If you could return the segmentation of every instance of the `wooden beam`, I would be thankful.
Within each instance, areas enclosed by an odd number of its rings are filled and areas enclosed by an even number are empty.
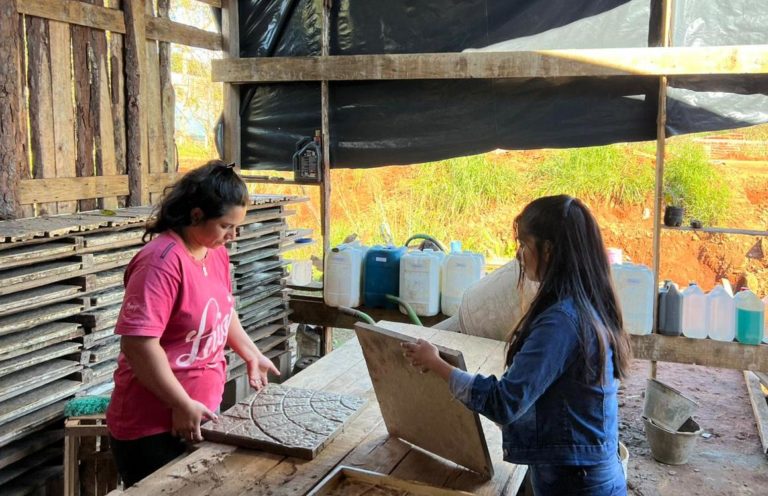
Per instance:
[[[225,84],[223,89],[224,95],[223,128],[223,159],[229,163],[235,163],[239,172],[241,164],[241,129],[239,88],[231,84]],[[223,50],[228,60],[238,60],[240,52],[238,0],[222,0],[222,28]]]
[[[150,201],[147,183],[147,175],[149,171],[148,153],[147,90],[147,69],[145,23],[145,14],[146,0],[136,0],[123,3],[127,31],[125,38],[126,112],[126,160],[129,179],[129,193],[128,206],[148,205]]]
[[[18,0],[18,12],[28,15],[59,21],[70,24],[74,24],[102,30],[125,33],[125,25],[122,11],[72,0]]]
[[[75,93],[75,114],[76,148],[77,152],[75,165],[77,176],[85,177],[94,175],[94,121],[92,109],[92,104],[97,102],[92,93],[97,89],[92,85],[91,72],[93,58],[98,55],[92,52],[93,48],[91,42],[90,29],[81,25],[76,25],[71,27]],[[90,199],[79,201],[79,211],[92,210],[96,208],[96,202]],[[94,4],[95,0],[86,0],[86,1]]]
[[[0,219],[13,219],[22,215],[18,192],[19,184],[23,176],[23,164],[27,164],[24,148],[26,141],[27,122],[22,117],[23,90],[24,84],[22,79],[24,71],[22,60],[23,40],[17,34],[20,15],[16,12],[16,0],[0,0],[0,32],[4,33],[0,38],[0,94],[2,98],[0,105],[0,121],[2,128],[0,135]]]
[[[368,55],[313,57],[266,57],[213,60],[212,65],[213,81],[239,83],[261,82],[378,80],[506,78],[644,76],[723,74],[768,74],[768,45],[735,46],[709,47],[590,49],[494,52]]]
[[[656,334],[642,335],[631,335],[634,358],[646,360],[691,364],[711,367],[726,368],[740,370],[768,371],[768,345],[746,345],[735,342],[720,342],[707,339],[695,339],[683,337],[673,337]]]
[[[21,180],[19,190],[20,204],[26,204],[56,201],[68,201],[129,195],[129,175],[108,175],[106,176],[76,177],[68,177]],[[173,173],[159,173],[147,175],[147,186],[150,193],[162,193],[165,187],[175,181],[178,175]]]
[[[27,15],[122,34],[126,34],[126,28],[123,12],[118,9],[94,5],[74,0],[18,0],[18,12]],[[220,50],[222,45],[221,34],[204,30],[166,19],[158,18],[148,15],[145,20],[147,38],[192,46],[212,50]]]
[[[760,385],[761,381],[755,373],[748,371],[744,371],[745,382],[754,414],[762,447],[763,453],[768,455],[768,403],[765,396],[762,392]]]
[[[211,32],[166,19],[151,16],[147,16],[146,23],[146,36],[151,39],[168,42],[217,51],[222,49],[222,37],[219,33]]]

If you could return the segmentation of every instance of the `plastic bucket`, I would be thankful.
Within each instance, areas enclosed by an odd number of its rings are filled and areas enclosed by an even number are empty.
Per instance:
[[[629,454],[628,450],[625,445],[621,442],[619,442],[619,449],[618,447],[619,456],[623,471],[625,481],[627,480],[627,476],[628,464]]]
[[[643,417],[651,419],[658,425],[672,432],[678,431],[683,424],[693,415],[698,407],[698,404],[685,396],[674,388],[668,386],[657,380],[648,378],[647,383],[643,413]]]
[[[689,457],[702,430],[698,424],[691,418],[687,419],[681,428],[677,432],[670,431],[656,424],[653,420],[643,417],[646,436],[650,446],[652,455],[659,462],[672,465],[679,465],[687,463]]]

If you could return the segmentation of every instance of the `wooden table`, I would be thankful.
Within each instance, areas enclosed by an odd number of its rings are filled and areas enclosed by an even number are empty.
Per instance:
[[[370,470],[403,479],[419,481],[433,486],[457,489],[483,495],[516,495],[528,467],[502,462],[501,431],[490,421],[482,417],[483,427],[493,461],[495,474],[492,480],[487,480],[451,462],[438,458],[396,438],[389,437],[378,406],[361,349],[356,339],[352,339],[305,370],[286,381],[285,385],[367,397],[369,401],[360,414],[313,460],[309,461],[208,442],[201,443],[195,452],[166,466],[125,492],[115,491],[109,494],[142,495],[155,494],[188,496],[214,494],[224,496],[233,495],[302,495],[310,490],[339,464]],[[383,327],[462,351],[469,371],[500,375],[503,369],[505,343],[492,340],[392,322],[378,322]]]

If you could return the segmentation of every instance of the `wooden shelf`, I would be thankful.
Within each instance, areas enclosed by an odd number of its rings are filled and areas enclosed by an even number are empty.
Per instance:
[[[754,236],[768,236],[768,231],[758,230],[753,230],[729,228],[711,227],[694,228],[686,226],[676,227],[671,227],[663,225],[660,227],[665,230],[678,231],[699,232],[717,234],[732,234]]]
[[[631,335],[634,358],[655,361],[671,362],[740,370],[750,370],[764,372],[768,371],[768,345],[746,345],[736,342],[724,342],[708,339],[694,339],[683,337],[673,337],[656,334],[647,335]]]

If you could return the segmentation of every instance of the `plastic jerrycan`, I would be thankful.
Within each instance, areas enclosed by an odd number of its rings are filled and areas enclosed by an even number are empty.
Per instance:
[[[707,337],[706,311],[707,301],[706,296],[699,286],[694,282],[690,282],[688,287],[682,293],[682,331],[683,335],[690,338],[703,339]]]
[[[768,344],[768,312],[766,312],[764,318],[764,332],[763,343],[764,343]],[[766,295],[762,300],[766,309],[768,309],[768,295]]]
[[[764,335],[764,323],[765,305],[753,292],[746,288],[742,288],[734,297],[734,301],[736,312],[736,339],[743,344],[747,344],[756,345],[762,342]]]
[[[629,263],[611,265],[614,284],[621,306],[624,319],[624,326],[628,333],[642,335],[651,334],[653,325],[653,306],[656,293],[653,283],[653,273],[648,267]]]
[[[462,251],[460,241],[451,241],[451,252],[446,257],[442,267],[441,290],[441,312],[449,317],[458,313],[463,296],[467,289],[482,278],[485,262],[482,254]]]
[[[707,314],[706,320],[708,337],[715,340],[729,342],[734,340],[736,334],[735,323],[735,309],[733,296],[721,285],[719,284],[706,296],[707,302],[706,306]]]
[[[388,301],[385,295],[399,296],[400,266],[400,260],[407,250],[406,246],[396,247],[391,245],[387,246],[376,245],[370,248],[365,255],[364,272],[364,294],[363,298],[365,305],[369,307],[394,309],[398,307],[397,303]]]
[[[399,297],[411,305],[415,313],[419,316],[433,316],[438,314],[440,310],[440,292],[441,270],[445,256],[444,252],[426,249],[422,251],[416,250],[405,253],[400,260]]]
[[[363,272],[363,265],[365,254],[368,248],[356,241],[352,243],[338,245],[326,255],[324,267],[323,288],[324,301],[328,306],[335,307],[343,306],[348,307],[356,307],[362,304],[361,292]]]
[[[682,332],[682,296],[676,284],[670,280],[666,280],[659,292],[658,319],[658,333],[663,335],[672,336],[680,336]]]

